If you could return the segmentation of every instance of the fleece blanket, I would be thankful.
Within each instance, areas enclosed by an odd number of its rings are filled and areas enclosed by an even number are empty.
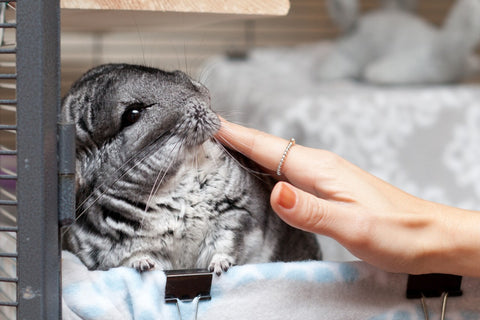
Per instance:
[[[62,268],[63,274],[63,319],[119,320],[126,319],[154,320],[161,319],[181,319],[185,320],[202,319],[356,319],[385,320],[389,319],[402,320],[424,319],[424,312],[420,300],[416,299],[410,300],[405,297],[407,275],[388,273],[377,269],[361,261],[349,262],[337,262],[315,261],[287,263],[271,263],[251,265],[235,266],[219,277],[214,276],[211,291],[212,300],[172,303],[164,303],[164,297],[166,277],[163,271],[139,273],[133,269],[121,267],[105,271],[90,271],[72,254],[64,251]],[[463,296],[447,298],[446,319],[480,319],[480,279],[464,277],[462,284]],[[440,319],[442,298],[426,298],[426,305],[431,319]]]

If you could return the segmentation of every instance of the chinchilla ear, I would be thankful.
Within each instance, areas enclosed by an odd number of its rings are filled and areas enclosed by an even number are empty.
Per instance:
[[[358,17],[358,2],[355,0],[327,0],[326,3],[328,11],[332,20],[337,24],[342,31],[347,32],[353,28],[357,21]]]

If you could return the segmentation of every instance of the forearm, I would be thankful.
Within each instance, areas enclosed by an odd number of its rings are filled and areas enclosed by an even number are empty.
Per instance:
[[[430,252],[426,251],[425,258],[426,265],[430,266],[431,270],[427,269],[428,272],[458,274],[468,276],[480,277],[480,212],[464,210],[433,203],[429,203],[427,206],[431,207],[430,212],[435,213],[432,220],[432,224],[428,231],[432,235],[432,239],[436,239],[435,243],[430,243]]]

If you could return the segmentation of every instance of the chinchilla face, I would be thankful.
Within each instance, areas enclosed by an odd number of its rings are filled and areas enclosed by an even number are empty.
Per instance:
[[[153,140],[169,134],[185,140],[186,145],[195,145],[202,142],[211,136],[218,128],[219,124],[217,116],[210,110],[210,100],[207,89],[199,83],[194,81],[180,71],[168,72],[157,69],[140,66],[121,64],[110,64],[97,67],[91,70],[76,82],[63,102],[67,117],[78,124],[77,129],[78,143],[80,148],[90,149],[99,147],[107,143],[119,142],[137,149],[143,147]]]
[[[219,119],[210,108],[210,99],[206,88],[179,71],[169,72],[147,67],[123,64],[110,64],[97,67],[89,71],[73,85],[70,91],[62,101],[66,119],[76,123],[77,173],[77,185],[90,184],[100,178],[104,180],[116,178],[128,171],[128,175],[143,182],[147,187],[149,181],[163,171],[171,173],[184,158],[184,154],[213,136],[219,127]]]

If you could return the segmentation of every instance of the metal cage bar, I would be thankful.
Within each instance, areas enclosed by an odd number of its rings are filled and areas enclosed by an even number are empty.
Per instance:
[[[21,0],[16,3],[17,31],[16,63],[17,67],[17,183],[18,237],[17,242],[18,254],[17,263],[18,285],[18,319],[59,319],[61,314],[60,300],[60,256],[57,207],[57,119],[60,103],[60,66],[59,43],[60,17],[59,0]]]

